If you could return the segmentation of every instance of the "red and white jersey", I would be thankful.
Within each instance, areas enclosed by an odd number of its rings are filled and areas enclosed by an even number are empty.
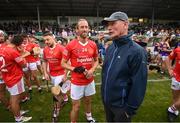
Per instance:
[[[27,42],[29,43],[25,44],[22,44],[22,45],[24,49],[25,50],[29,52],[31,52],[35,46],[36,47],[38,46],[34,43]],[[26,56],[25,58],[27,62],[28,63],[32,63],[37,61],[34,55],[31,54],[31,55]]]
[[[23,72],[21,66],[23,64],[25,64],[25,60],[21,57],[20,53],[15,49],[11,47],[5,46],[2,49],[1,47],[0,54],[0,70],[2,73],[2,77],[5,83],[8,87],[11,87],[15,85],[16,83],[20,81],[23,75]]]
[[[76,39],[74,39],[69,43],[67,44],[66,49],[64,53],[63,58],[67,60],[70,60],[71,64],[71,66],[75,67],[82,66],[88,70],[91,69],[94,62],[94,58],[98,57],[98,52],[96,44],[93,41],[89,40],[84,44],[80,42]],[[87,79],[83,73],[81,74],[73,72],[72,72],[71,76],[71,80],[73,84],[78,85],[86,85],[93,81],[94,77]]]
[[[170,53],[169,58],[171,59],[175,59],[176,61],[175,66],[173,70],[174,74],[173,72],[175,78],[179,83],[180,81],[180,47],[179,47],[175,49]]]
[[[51,47],[46,46],[43,51],[43,56],[44,60],[46,60],[48,62],[50,74],[52,76],[57,76],[65,74],[65,72],[64,68],[62,68],[61,64],[63,53],[65,49],[62,45],[58,44],[55,44],[57,45],[53,48],[49,48]]]
[[[35,56],[36,61],[39,61],[40,60],[40,56],[38,55],[39,56]],[[35,47],[39,47],[40,48],[39,44],[35,43]]]

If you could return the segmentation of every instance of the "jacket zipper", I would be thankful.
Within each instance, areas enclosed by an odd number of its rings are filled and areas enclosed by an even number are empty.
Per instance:
[[[113,61],[115,57],[115,54],[118,48],[116,48],[113,53],[113,57],[108,68],[107,72],[106,76],[107,74],[105,82],[105,89],[104,90],[105,94],[104,99],[106,103],[107,100],[107,90],[106,92],[107,88],[107,85],[108,75]]]

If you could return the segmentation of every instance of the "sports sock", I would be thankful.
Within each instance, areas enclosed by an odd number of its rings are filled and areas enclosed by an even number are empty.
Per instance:
[[[92,120],[93,119],[92,116],[91,111],[90,113],[86,113],[86,116],[87,120]]]
[[[179,114],[179,112],[175,106],[173,104],[172,106],[168,108],[168,111],[177,115]]]

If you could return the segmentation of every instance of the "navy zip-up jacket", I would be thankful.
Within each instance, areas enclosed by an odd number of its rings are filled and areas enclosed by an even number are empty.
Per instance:
[[[103,102],[105,106],[116,107],[123,108],[129,115],[133,115],[138,108],[142,102],[145,94],[147,81],[147,56],[146,52],[143,48],[133,41],[130,38],[131,35],[128,35],[121,37],[118,39],[114,40],[112,45],[108,47],[102,71],[102,96]]]

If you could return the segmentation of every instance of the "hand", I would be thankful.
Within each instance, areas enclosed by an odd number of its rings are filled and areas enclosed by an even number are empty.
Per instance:
[[[46,80],[50,80],[50,78],[48,74],[46,73],[45,72],[44,76]]]
[[[173,70],[171,69],[168,70],[170,76],[173,77]]]
[[[87,79],[91,78],[93,75],[94,72],[91,68],[90,70],[86,70],[84,73]]]
[[[130,122],[131,121],[131,117],[127,112],[123,111],[118,113],[119,114],[119,118],[116,119],[120,122]]]
[[[22,53],[23,51],[24,53],[24,49],[21,45],[16,47],[18,51]]]
[[[126,117],[129,118],[130,118],[130,116],[126,111],[125,113]]]
[[[81,73],[85,72],[85,68],[82,66],[78,66],[80,67],[76,67],[72,70],[77,73]]]

